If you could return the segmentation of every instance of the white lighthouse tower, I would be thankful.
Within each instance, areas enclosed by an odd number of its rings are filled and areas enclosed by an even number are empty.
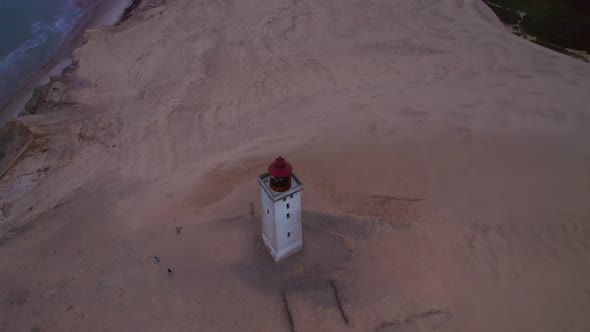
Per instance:
[[[303,186],[297,177],[293,174],[291,165],[284,158],[280,157],[268,166],[268,172],[260,176],[258,180],[261,187],[262,205],[262,239],[276,262],[302,249],[301,197]]]

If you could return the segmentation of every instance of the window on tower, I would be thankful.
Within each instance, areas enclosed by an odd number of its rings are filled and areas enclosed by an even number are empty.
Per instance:
[[[286,208],[289,209],[290,208],[290,204],[288,203],[287,202]]]
[[[268,216],[269,213],[269,209],[266,210]]]
[[[290,213],[287,213],[287,217],[289,220],[290,216]]]
[[[289,238],[291,234],[290,233],[289,231],[287,235],[288,237]]]

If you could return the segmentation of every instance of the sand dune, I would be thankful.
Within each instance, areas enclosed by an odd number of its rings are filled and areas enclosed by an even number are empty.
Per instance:
[[[551,51],[509,34],[489,9],[479,1],[287,0],[231,1],[146,1],[125,24],[87,31],[85,44],[73,54],[79,65],[48,110],[14,120],[6,134],[13,140],[1,165],[2,242],[0,250],[0,331],[154,330],[343,331],[588,331],[590,327],[590,156],[589,65]],[[259,189],[255,179],[279,153],[287,158],[304,184],[304,251],[283,262],[274,264],[259,238]]]

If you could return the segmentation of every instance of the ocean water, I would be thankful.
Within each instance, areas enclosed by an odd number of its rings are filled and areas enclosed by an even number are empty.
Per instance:
[[[23,88],[27,81],[45,65],[51,60],[53,56],[70,32],[77,27],[94,5],[101,1],[81,0],[0,0],[0,109],[18,91]]]

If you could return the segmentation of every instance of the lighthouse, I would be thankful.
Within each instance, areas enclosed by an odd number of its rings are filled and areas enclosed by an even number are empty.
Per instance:
[[[292,166],[283,158],[279,156],[276,160],[269,165],[268,172],[260,176],[258,180],[261,187],[262,213],[262,238],[271,255],[275,261],[279,261],[288,256],[302,249],[301,197],[303,189],[303,185],[296,176],[292,173]]]

